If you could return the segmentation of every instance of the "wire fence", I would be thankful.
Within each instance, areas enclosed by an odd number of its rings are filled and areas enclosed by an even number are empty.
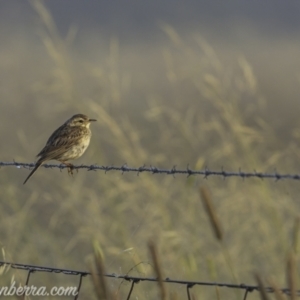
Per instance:
[[[130,167],[126,164],[118,167],[113,165],[109,166],[101,166],[95,164],[91,165],[74,165],[72,169],[78,170],[81,169],[85,169],[88,171],[103,171],[106,173],[110,171],[119,171],[123,174],[129,172],[133,172],[138,175],[141,173],[146,172],[154,174],[159,174],[174,175],[179,174],[188,176],[197,175],[201,175],[207,178],[213,176],[220,176],[224,178],[233,177],[239,177],[243,179],[251,178],[266,179],[274,179],[275,181],[282,180],[300,180],[300,174],[282,174],[277,172],[276,170],[272,173],[268,173],[258,172],[255,170],[252,172],[245,172],[240,169],[236,172],[225,171],[222,167],[220,171],[214,171],[207,168],[203,170],[193,170],[189,168],[189,165],[187,165],[186,169],[177,169],[175,164],[171,169],[160,168],[153,166],[148,166],[144,165],[139,167]],[[24,168],[29,169],[34,167],[36,165],[33,163],[5,162],[0,162],[0,167],[9,167]],[[45,164],[41,166],[48,169],[56,168],[61,169],[69,168],[68,166],[61,164]]]
[[[17,269],[27,271],[27,276],[25,286],[29,286],[31,275],[35,272],[44,272],[62,274],[69,276],[73,275],[79,277],[78,285],[74,299],[79,299],[79,295],[83,280],[83,278],[89,275],[92,275],[91,272],[57,268],[33,265],[14,263],[10,262],[0,261],[0,267],[7,266],[13,269]],[[182,280],[178,280],[167,277],[161,282],[182,285],[186,286],[187,299],[190,300],[192,299],[190,291],[193,287],[197,285],[202,286],[217,287],[244,290],[243,300],[246,300],[249,293],[255,291],[260,291],[260,287],[255,285],[225,283],[215,282],[192,281]],[[126,275],[118,275],[113,273],[111,274],[104,274],[105,277],[112,278],[118,280],[125,280],[131,282],[131,285],[126,299],[129,300],[130,299],[135,286],[135,284],[142,282],[150,282],[157,283],[160,281],[156,278],[146,277],[138,277]],[[282,288],[278,290],[286,295],[290,295],[290,289],[286,288]],[[273,293],[275,292],[274,288],[270,287],[265,287],[264,291],[268,293]],[[300,290],[297,290],[295,295],[300,296]]]
[[[235,172],[225,171],[223,168],[219,171],[213,171],[206,168],[203,170],[193,170],[189,168],[189,164],[185,169],[177,169],[175,165],[170,169],[144,165],[139,167],[130,167],[126,164],[119,166],[101,166],[95,164],[91,165],[74,165],[73,169],[77,170],[82,169],[89,171],[103,171],[106,173],[110,171],[118,171],[122,173],[132,172],[138,175],[144,172],[154,174],[176,175],[179,174],[188,176],[199,175],[205,178],[213,176],[220,176],[224,178],[233,177],[239,177],[243,179],[253,178],[264,179],[273,179],[276,181],[285,179],[290,180],[300,180],[300,174],[283,174],[276,171],[272,173],[266,173],[254,171],[252,172],[245,172],[241,170]],[[73,299],[79,299],[80,290],[83,282],[83,278],[92,274],[91,272],[32,265],[0,261],[0,267],[9,267],[13,269],[17,269],[27,271],[25,286],[29,285],[32,274],[36,272],[61,273],[59,274],[78,276],[77,292]],[[214,282],[193,281],[173,279],[167,277],[161,281],[169,285],[169,283],[186,286],[186,294],[188,300],[192,299],[190,290],[195,286],[202,286],[226,288],[244,290],[243,300],[246,300],[250,292],[263,290],[260,286],[244,284],[237,284]],[[129,276],[128,274],[122,275],[117,275],[118,274],[104,274],[105,277],[123,281],[127,281],[131,283],[126,299],[130,299],[136,284],[142,282],[146,282],[159,283],[159,278]],[[15,162],[0,162],[0,167],[11,167],[31,169],[36,165],[33,163],[23,163]],[[61,170],[69,167],[62,164],[45,164],[41,167],[48,169],[57,168]],[[279,291],[284,294],[291,295],[291,290],[287,288],[280,288]],[[268,293],[273,293],[277,291],[272,287],[264,287],[264,291]],[[300,290],[297,290],[295,295],[300,296]]]

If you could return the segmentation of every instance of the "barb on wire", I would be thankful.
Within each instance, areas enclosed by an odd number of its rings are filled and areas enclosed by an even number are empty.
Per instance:
[[[18,269],[30,272],[44,272],[59,273],[67,275],[77,275],[81,276],[78,291],[79,292],[81,284],[82,277],[92,274],[90,272],[57,268],[24,264],[14,263],[10,262],[0,261],[0,267],[5,266],[9,266],[14,269]],[[259,291],[260,287],[258,286],[243,284],[235,284],[215,282],[192,281],[172,279],[168,277],[162,280],[162,282],[167,283],[186,285],[188,295],[189,293],[189,289],[196,285],[205,286],[209,286],[226,287],[228,288],[245,290],[245,295],[244,299],[246,299],[247,293],[255,290]],[[111,274],[104,274],[105,277],[117,279],[121,279],[132,282],[136,283],[145,281],[150,282],[158,282],[158,278],[144,277],[140,277],[125,275],[118,275],[113,273]],[[280,291],[285,294],[290,295],[290,290],[287,288],[281,288]],[[271,287],[265,287],[265,292],[269,293],[273,293],[274,289]],[[134,284],[132,284],[129,295],[130,296],[134,286]],[[300,296],[300,290],[295,291],[297,296]]]
[[[237,172],[225,171],[222,166],[221,171],[217,171],[209,170],[206,166],[205,170],[191,170],[188,164],[186,169],[177,169],[175,164],[171,169],[159,168],[151,165],[148,167],[145,165],[138,167],[130,167],[125,164],[119,167],[113,166],[102,166],[94,164],[92,165],[74,165],[73,168],[77,170],[80,169],[85,169],[88,171],[95,171],[100,170],[106,173],[110,171],[119,171],[123,174],[127,172],[134,172],[138,175],[143,172],[146,172],[154,174],[161,174],[172,175],[173,177],[177,174],[187,175],[187,177],[194,175],[202,175],[206,179],[211,176],[220,176],[224,178],[231,177],[239,177],[243,179],[248,178],[269,179],[273,179],[276,181],[285,179],[292,180],[300,180],[300,174],[280,174],[275,169],[274,173],[268,173],[258,172],[255,170],[252,172],[245,172],[240,169]],[[25,168],[29,169],[34,167],[36,165],[33,163],[5,162],[0,162],[0,167],[9,167],[13,166],[19,168]],[[61,164],[44,164],[43,167],[48,169],[49,168],[57,168],[62,169],[69,168],[65,165]]]

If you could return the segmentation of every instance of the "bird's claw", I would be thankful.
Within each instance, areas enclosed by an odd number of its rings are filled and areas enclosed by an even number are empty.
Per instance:
[[[69,175],[73,175],[74,166],[70,164],[69,166],[68,164],[68,168],[66,169],[68,169],[68,173]],[[77,171],[78,173],[78,170]]]

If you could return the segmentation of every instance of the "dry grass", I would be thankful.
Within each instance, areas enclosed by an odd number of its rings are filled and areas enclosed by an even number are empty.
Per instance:
[[[236,66],[228,67],[219,58],[214,49],[198,36],[182,38],[171,26],[162,25],[162,30],[166,35],[166,43],[152,48],[165,63],[163,75],[147,76],[155,62],[150,60],[140,78],[133,78],[121,68],[122,64],[132,53],[118,45],[117,39],[112,39],[106,53],[99,48],[99,60],[94,60],[86,53],[76,53],[73,43],[75,30],[71,29],[66,38],[62,38],[46,7],[38,1],[32,1],[40,21],[38,26],[40,41],[32,44],[20,41],[23,55],[37,62],[29,67],[25,61],[17,83],[11,73],[0,94],[7,101],[1,114],[3,125],[0,129],[2,139],[1,160],[31,161],[54,128],[74,113],[81,112],[99,120],[94,128],[91,146],[83,158],[77,162],[119,165],[125,163],[136,166],[144,164],[171,167],[175,164],[184,168],[189,163],[191,168],[217,168],[268,171],[278,170],[291,173],[299,171],[299,148],[296,139],[282,147],[280,138],[264,120],[264,116],[272,112],[272,103],[263,97],[250,65],[244,58],[238,58]],[[205,179],[141,174],[95,173],[82,171],[70,178],[65,171],[41,169],[30,183],[24,187],[22,182],[28,172],[24,170],[3,168],[0,175],[0,246],[5,249],[7,260],[23,263],[79,269],[87,269],[88,260],[93,256],[92,241],[98,241],[104,254],[106,272],[125,273],[138,265],[130,274],[150,276],[156,272],[147,264],[138,264],[150,260],[147,243],[154,235],[160,250],[160,267],[166,277],[196,280],[232,281],[233,275],[238,282],[254,283],[253,271],[258,270],[267,275],[273,274],[280,287],[285,285],[285,257],[292,247],[297,248],[294,221],[299,212],[298,182],[276,182],[269,181],[211,178],[206,183],[213,195],[222,229],[222,246],[211,232],[205,211],[199,201],[198,187]],[[77,285],[77,278],[47,274],[40,276],[33,274],[31,285]],[[204,288],[194,287],[193,293],[203,298],[224,299],[235,295],[233,291]],[[152,284],[141,283],[134,289],[133,296],[142,299],[156,299]],[[85,278],[82,287],[82,298],[91,297],[92,283]],[[185,289],[171,285],[168,290],[180,299],[185,295]],[[124,283],[120,288],[120,299],[127,295],[130,286]],[[17,279],[24,282],[24,275],[10,271],[4,274],[8,277],[15,273]],[[119,289],[119,281],[109,280],[112,291]],[[136,61],[147,59],[142,52],[136,52]],[[151,81],[157,83],[157,88],[148,93],[149,86]],[[231,263],[224,256],[224,244]],[[290,131],[296,133],[299,129],[296,124]],[[135,81],[145,83],[138,87]]]

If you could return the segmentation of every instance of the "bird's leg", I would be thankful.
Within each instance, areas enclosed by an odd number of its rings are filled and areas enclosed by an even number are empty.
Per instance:
[[[74,167],[73,164],[65,162],[60,162],[65,165],[66,165],[68,170],[68,174],[69,174],[73,175],[73,171]]]
[[[74,165],[70,163],[66,163],[66,164],[68,167],[68,172],[72,174],[70,175],[73,175]],[[77,173],[78,173],[78,169],[75,169]]]
[[[69,174],[73,175],[73,171],[74,167],[73,164],[69,163],[66,163],[66,165],[68,168],[68,174]]]

